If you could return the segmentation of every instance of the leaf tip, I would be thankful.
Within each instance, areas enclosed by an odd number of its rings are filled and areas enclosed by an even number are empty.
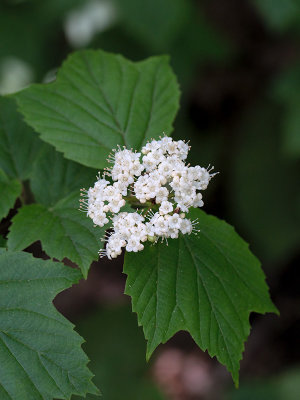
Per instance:
[[[151,346],[150,348],[149,342],[148,340],[147,344],[146,355],[146,360],[148,363],[150,359],[155,349],[154,350]]]
[[[230,371],[234,385],[237,390],[239,387],[239,369],[235,369]]]
[[[239,387],[239,378],[235,379],[233,379],[235,387],[237,390]]]
[[[102,396],[102,392],[100,390],[92,381],[91,379],[90,381],[90,385],[88,393],[93,394],[91,395],[100,396],[98,397]]]
[[[88,268],[81,267],[83,268],[80,268],[81,272],[81,276],[82,274],[81,279],[82,277],[86,280],[87,279],[89,270],[89,266]]]
[[[274,305],[276,304],[272,304],[273,307],[272,308],[269,312],[276,314],[278,316],[280,316],[280,310]]]

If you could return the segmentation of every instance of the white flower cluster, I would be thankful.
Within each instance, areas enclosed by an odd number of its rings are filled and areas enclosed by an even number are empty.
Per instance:
[[[81,199],[81,208],[85,208],[86,213],[93,221],[95,225],[102,227],[112,220],[112,232],[108,234],[107,247],[99,252],[101,256],[106,256],[110,259],[118,256],[122,251],[123,246],[128,251],[141,251],[145,247],[142,243],[148,240],[154,242],[159,239],[177,238],[180,232],[184,234],[190,234],[194,229],[195,223],[186,218],[184,213],[188,212],[190,207],[199,207],[203,206],[201,191],[206,189],[212,176],[211,169],[206,169],[199,166],[191,167],[185,163],[190,148],[183,140],[175,141],[168,137],[164,137],[159,140],[153,140],[145,145],[139,153],[123,148],[118,147],[108,161],[113,164],[112,168],[106,170],[103,177],[99,176],[94,186],[87,191],[83,190],[87,199]],[[126,204],[125,200],[133,206],[141,208],[141,212],[118,212]]]

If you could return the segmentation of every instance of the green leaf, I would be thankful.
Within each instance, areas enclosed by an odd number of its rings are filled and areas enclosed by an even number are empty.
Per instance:
[[[35,164],[30,177],[30,185],[36,201],[37,202],[49,207],[54,205],[60,200],[68,196],[73,192],[77,191],[77,197],[78,199],[80,189],[85,186],[93,185],[96,179],[97,171],[93,169],[85,167],[77,163],[67,160],[51,146],[45,145],[43,150],[39,159]],[[75,206],[78,209],[78,200]]]
[[[24,115],[27,122],[40,134],[42,139],[53,145],[68,158],[90,167],[103,168],[106,164],[106,157],[116,145],[124,145],[138,149],[150,138],[157,137],[163,133],[169,134],[172,129],[172,123],[178,108],[179,96],[178,84],[165,56],[153,57],[141,62],[135,63],[127,60],[119,55],[114,55],[100,50],[96,51],[87,50],[75,53],[69,57],[60,70],[56,82],[45,85],[34,85],[16,95],[21,111]]]
[[[196,235],[181,235],[179,239],[169,240],[169,244],[146,245],[144,251],[137,253],[126,253],[124,273],[128,274],[125,293],[132,297],[132,307],[138,316],[138,321],[143,327],[147,342],[147,359],[158,345],[165,342],[179,330],[187,330],[202,350],[207,350],[211,356],[216,356],[219,361],[226,366],[231,373],[236,384],[238,384],[239,363],[244,347],[244,342],[250,333],[249,315],[252,310],[260,313],[277,312],[269,297],[267,285],[259,262],[248,249],[248,245],[240,238],[231,226],[215,217],[207,215],[199,209],[195,209],[188,214],[191,219],[198,218],[200,233]]]
[[[0,201],[0,220],[5,217],[6,217],[10,209],[14,206],[16,199],[20,196],[22,189],[21,185],[19,181],[15,179],[9,179],[5,173],[0,169],[0,194],[1,192]]]
[[[15,251],[24,249],[34,242],[40,240],[44,251],[51,257],[61,260],[68,258],[79,266],[86,279],[91,262],[98,259],[98,251],[100,247],[100,238],[104,235],[104,230],[94,228],[86,216],[81,214],[78,210],[73,207],[74,201],[70,204],[60,203],[49,210],[45,206],[37,204],[28,205],[21,208],[18,213],[13,219],[13,223],[8,234],[8,248]]]
[[[11,98],[4,97],[0,97],[0,167],[5,171],[8,176],[22,180],[27,179],[37,155],[41,145],[41,143],[34,133],[32,129],[25,124],[22,119],[22,115],[17,112],[15,101]]]
[[[31,187],[36,200],[42,203],[23,206],[13,218],[8,237],[8,248],[12,250],[23,250],[35,241],[40,240],[43,248],[49,256],[61,260],[68,258],[80,267],[85,278],[86,278],[91,262],[98,259],[98,251],[101,246],[100,238],[104,235],[105,228],[94,227],[92,222],[85,213],[79,212],[79,190],[82,184],[92,183],[92,175],[95,175],[95,171],[64,159],[61,155],[49,147],[47,152],[37,163],[31,179]]]
[[[17,400],[22,399],[41,400],[50,400],[54,398],[69,399],[72,393],[83,396],[87,393],[99,393],[91,381],[92,375],[86,366],[88,359],[81,348],[83,340],[73,329],[73,325],[57,312],[52,303],[53,298],[60,292],[79,280],[81,276],[80,272],[60,264],[33,258],[30,254],[22,252],[14,253],[0,249],[0,282],[1,286],[0,303],[1,322],[0,335],[0,397],[4,400]]]

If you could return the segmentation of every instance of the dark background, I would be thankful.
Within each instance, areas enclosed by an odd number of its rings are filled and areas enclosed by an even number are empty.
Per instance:
[[[77,325],[77,329],[87,342],[84,346],[91,360],[90,367],[96,375],[95,382],[100,386],[105,400],[154,400],[158,399],[185,400],[203,399],[232,400],[299,399],[300,387],[299,311],[300,207],[300,76],[299,48],[300,26],[300,2],[296,0],[112,0],[0,0],[0,94],[17,91],[31,82],[47,82],[55,77],[55,71],[70,52],[80,48],[97,48],[120,53],[134,61],[158,54],[170,54],[170,62],[178,78],[182,92],[181,105],[175,124],[174,138],[191,139],[190,163],[205,166],[212,163],[219,172],[204,195],[204,210],[232,223],[261,261],[275,303],[282,315],[251,316],[252,329],[241,364],[240,388],[235,390],[226,369],[198,349],[188,334],[181,332],[157,350],[149,364],[145,363],[145,342],[141,328],[137,327],[136,315],[131,313],[129,298],[123,295],[125,277],[122,273],[122,261],[94,263],[88,280],[58,296],[56,306]]]

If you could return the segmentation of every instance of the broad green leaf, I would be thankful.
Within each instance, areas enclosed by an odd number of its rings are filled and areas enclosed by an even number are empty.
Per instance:
[[[35,159],[39,151],[41,145],[41,141],[36,136],[31,128],[26,125],[23,121],[22,115],[17,112],[15,101],[11,98],[4,97],[0,97],[0,166],[8,176],[23,180],[27,179]]]
[[[215,356],[231,373],[236,384],[238,384],[238,372],[245,341],[250,333],[249,316],[251,311],[262,313],[277,311],[270,299],[264,275],[259,262],[248,249],[248,245],[240,238],[231,226],[215,217],[206,215],[202,210],[194,209],[188,216],[193,219],[198,218],[200,233],[196,235],[181,235],[179,239],[169,241],[169,245],[164,244],[146,245],[144,251],[137,253],[126,253],[124,273],[128,274],[125,293],[132,297],[132,307],[138,316],[138,321],[143,327],[147,342],[147,359],[158,345],[165,342],[179,330],[187,330],[202,350],[207,350],[211,356]]]
[[[152,36],[148,39],[140,35],[133,35],[128,27],[125,20],[113,28],[99,34],[95,36],[90,46],[116,53],[120,53],[132,60],[141,60],[155,53],[165,53],[170,55],[171,64],[179,82],[182,91],[189,90],[195,79],[195,75],[199,69],[199,65],[216,64],[214,63],[222,64],[227,63],[234,53],[234,47],[226,37],[215,30],[211,25],[205,16],[205,11],[202,12],[199,4],[197,4],[197,10],[192,9],[184,24],[179,24],[179,33],[177,27],[171,35],[172,39],[169,45],[167,42],[152,40],[153,34],[160,30],[155,22],[155,32],[153,31],[153,20],[152,23]],[[139,17],[141,21],[145,16],[143,9],[141,5]],[[153,51],[156,44],[160,47]],[[187,5],[190,9],[191,4]]]
[[[138,149],[150,138],[157,137],[163,133],[169,134],[172,129],[172,124],[178,108],[179,96],[178,84],[168,64],[168,58],[164,56],[150,58],[144,61],[136,63],[129,61],[119,55],[114,55],[100,50],[96,51],[88,50],[75,53],[68,58],[59,71],[56,82],[45,85],[34,85],[16,95],[20,108],[28,124],[32,126],[40,135],[43,140],[53,145],[68,158],[90,167],[103,168],[107,164],[106,159],[111,150],[117,145],[124,145]]]
[[[38,162],[36,162],[30,177],[30,185],[35,198],[35,201],[49,207],[54,205],[60,200],[69,196],[72,192],[77,191],[77,198],[79,198],[79,192],[82,187],[92,185],[96,179],[97,171],[93,169],[85,167],[77,163],[67,160],[51,146],[45,145]],[[76,210],[78,207],[78,202],[76,205]]]
[[[0,397],[4,400],[12,400],[29,399],[34,400],[69,399],[72,393],[83,396],[87,393],[99,393],[91,381],[92,375],[86,366],[88,359],[80,347],[84,340],[73,330],[74,326],[61,315],[57,311],[51,302],[57,294],[79,280],[81,276],[79,271],[66,267],[61,264],[34,258],[30,254],[22,252],[13,253],[0,249],[0,312],[1,316],[0,329]]]
[[[27,205],[21,208],[16,216],[12,220],[13,223],[8,234],[8,248],[15,251],[24,249],[34,242],[40,240],[44,251],[51,257],[61,260],[65,258],[69,259],[80,267],[85,278],[86,278],[91,262],[98,259],[98,251],[100,247],[100,239],[104,233],[103,229],[98,229],[94,228],[86,216],[79,212],[75,207],[77,197],[73,197],[72,202],[68,204],[60,203],[50,209],[42,205],[37,204]]]
[[[8,178],[6,174],[0,169],[0,194],[1,192],[0,199],[0,220],[5,217],[6,217],[10,209],[14,206],[16,199],[20,196],[22,189],[20,182],[17,180]]]
[[[61,155],[49,147],[47,152],[38,162],[31,178],[32,190],[36,200],[41,204],[24,205],[13,218],[8,237],[8,248],[12,250],[23,250],[35,241],[40,240],[43,248],[49,256],[61,260],[68,258],[80,267],[85,278],[86,278],[91,262],[98,259],[98,251],[101,246],[101,238],[105,232],[105,228],[94,227],[92,221],[82,212],[78,211],[80,190],[82,184],[92,183],[91,176],[95,175],[95,171],[64,159]]]

